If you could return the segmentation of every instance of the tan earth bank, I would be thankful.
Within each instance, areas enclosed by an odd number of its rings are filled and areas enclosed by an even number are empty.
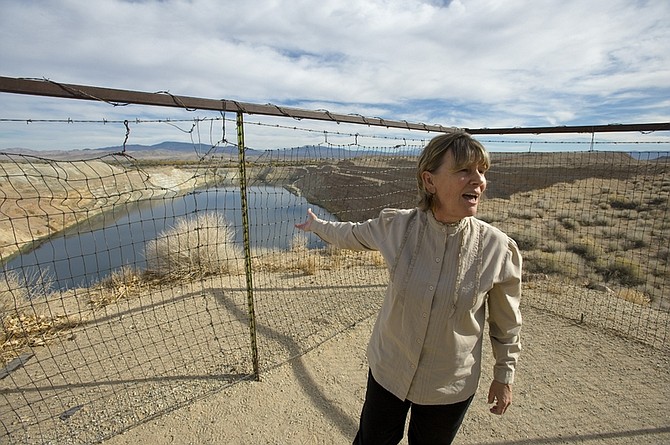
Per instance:
[[[611,320],[606,329],[589,323],[601,310],[615,306],[628,315],[640,313],[638,305],[576,283],[543,279],[528,283],[524,292],[524,348],[512,409],[502,419],[488,414],[484,393],[490,374],[485,372],[481,388],[458,437],[457,444],[551,444],[574,443],[613,444],[670,444],[670,414],[667,401],[670,396],[670,363],[667,346],[655,347],[621,336],[616,327],[622,320]],[[348,444],[354,434],[364,392],[366,373],[365,348],[374,318],[372,314],[334,337],[317,341],[318,347],[277,367],[266,367],[260,382],[244,381],[173,407],[163,407],[160,415],[122,426],[127,431],[104,441],[113,445],[144,443],[171,444]],[[189,172],[162,168],[151,171],[148,182],[143,169],[131,173],[105,165],[90,166],[107,174],[92,190],[102,190],[99,196],[76,195],[78,173],[84,183],[87,171],[68,172],[72,189],[63,200],[41,200],[34,184],[24,183],[24,189],[13,187],[11,193],[34,194],[37,212],[26,231],[12,219],[13,240],[2,239],[2,246],[19,245],[33,234],[52,233],[90,216],[109,199],[133,199],[158,193],[179,193],[197,186]],[[115,315],[111,306],[104,309],[105,319],[119,318],[118,324],[107,326],[94,320],[95,334],[74,328],[72,342],[93,341],[93,335],[109,338],[118,328],[135,329],[142,323],[137,300],[124,303],[126,318]],[[293,275],[285,287],[300,286],[300,279],[328,290],[342,284],[327,281],[333,279],[354,283],[361,265],[351,265],[341,273],[311,276]],[[113,420],[96,418],[92,408],[83,408],[81,418],[73,417],[69,428],[73,438],[83,431]],[[667,312],[643,312],[654,322],[640,322],[640,329],[668,332]],[[153,297],[153,306],[162,308],[161,316],[167,321],[180,318],[180,306],[160,303],[174,297],[171,293],[166,297]],[[193,331],[193,338],[170,337],[176,350],[184,348],[211,333]],[[371,313],[370,302],[359,298],[347,303],[350,312]],[[45,373],[49,375],[51,365],[45,350],[37,349]],[[179,390],[189,394],[191,385],[203,385],[197,378],[179,385]],[[285,271],[263,278],[275,284],[287,279]],[[311,293],[308,299],[294,298],[312,309],[318,302]],[[569,314],[556,315],[550,311],[559,305],[573,309]],[[105,189],[119,186],[126,180],[129,185],[126,194]],[[285,300],[271,300],[265,302],[270,313]],[[28,443],[42,443],[38,432],[32,429]],[[11,214],[7,199],[0,208],[2,215]],[[330,302],[335,297],[325,290],[319,298]],[[485,368],[490,369],[492,359],[486,347]],[[92,370],[90,385],[95,383],[95,372],[106,373],[107,369]],[[143,383],[127,394],[143,394]],[[126,345],[127,350],[147,347],[139,343]],[[200,374],[196,368],[183,370],[185,375]],[[12,377],[19,387],[22,377],[19,371]],[[34,211],[24,205],[22,218]],[[383,286],[383,268],[376,283]],[[147,340],[129,336],[127,342]],[[2,237],[8,236],[7,227],[2,227]],[[71,208],[81,208],[81,214],[72,213]],[[3,259],[14,252],[2,251]],[[81,364],[89,363],[87,357],[81,357]],[[244,287],[230,283],[231,289]],[[330,318],[322,322],[338,323]]]
[[[0,177],[4,177],[0,188],[3,198],[0,202],[0,260],[9,258],[34,240],[44,239],[65,229],[99,216],[102,210],[144,199],[168,196],[191,190],[203,184],[203,180],[193,176],[193,172],[175,168],[165,167],[150,169],[128,169],[98,160],[65,162],[0,163]]]

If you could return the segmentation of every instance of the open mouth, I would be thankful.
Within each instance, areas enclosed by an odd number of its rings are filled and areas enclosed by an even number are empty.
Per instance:
[[[479,197],[479,195],[475,193],[466,193],[462,195],[466,200],[470,202],[475,203],[478,201]]]

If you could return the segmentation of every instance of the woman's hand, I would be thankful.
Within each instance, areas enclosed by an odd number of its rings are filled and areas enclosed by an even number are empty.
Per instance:
[[[311,208],[310,207],[307,211],[307,219],[304,223],[296,224],[295,225],[296,228],[303,231],[307,232],[311,231],[311,226],[312,222],[318,220],[317,216],[313,213]]]
[[[496,403],[493,407],[490,408],[490,412],[494,414],[500,415],[504,414],[506,410],[512,402],[512,390],[510,385],[501,383],[494,380],[491,384],[488,396],[488,404]]]

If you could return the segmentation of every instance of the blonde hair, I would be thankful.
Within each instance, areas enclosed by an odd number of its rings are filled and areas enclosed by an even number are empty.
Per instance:
[[[433,195],[426,190],[424,186],[422,175],[424,171],[434,172],[439,168],[443,161],[446,153],[451,150],[455,162],[456,170],[473,165],[481,166],[484,170],[488,170],[490,166],[490,158],[488,153],[483,145],[469,134],[461,130],[457,130],[452,132],[437,136],[428,143],[419,157],[417,168],[417,177],[419,201],[418,206],[420,209],[425,211],[431,209],[433,205]]]

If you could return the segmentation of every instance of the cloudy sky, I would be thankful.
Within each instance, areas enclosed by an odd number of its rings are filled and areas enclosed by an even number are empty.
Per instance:
[[[449,126],[478,128],[670,122],[670,1],[660,0],[263,0],[23,0],[0,0],[0,76],[50,79],[57,82],[144,91],[168,91],[172,94],[278,105]],[[175,117],[175,111],[140,108],[123,109],[78,101],[48,99],[0,93],[0,119],[134,119],[149,116]],[[7,122],[0,122],[0,149],[15,146],[42,148],[45,140],[38,130],[24,131]],[[52,144],[79,147],[87,142],[70,140],[71,135],[55,136],[63,125],[50,128]]]

